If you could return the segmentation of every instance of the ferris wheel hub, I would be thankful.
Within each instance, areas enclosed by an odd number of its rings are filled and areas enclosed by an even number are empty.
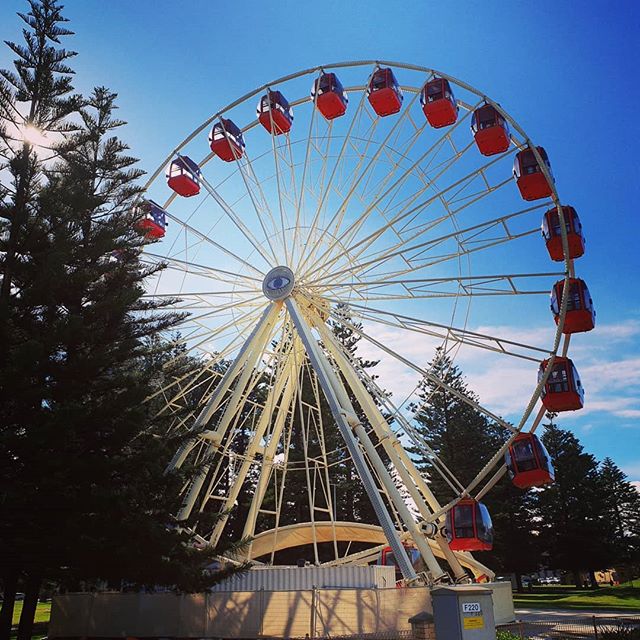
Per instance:
[[[267,273],[262,284],[262,291],[267,298],[274,301],[282,300],[288,297],[291,293],[295,284],[295,280],[293,272],[288,266],[276,266]]]

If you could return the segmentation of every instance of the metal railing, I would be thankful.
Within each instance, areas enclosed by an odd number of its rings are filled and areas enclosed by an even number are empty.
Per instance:
[[[637,636],[631,634],[634,629],[640,638],[640,616],[581,616],[571,617],[551,616],[546,620],[523,621],[499,626],[497,631],[510,632],[513,637],[525,640],[602,640],[622,638],[632,639]],[[620,635],[615,635],[617,631]]]

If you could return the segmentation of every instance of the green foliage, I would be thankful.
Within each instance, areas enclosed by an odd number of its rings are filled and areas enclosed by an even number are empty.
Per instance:
[[[599,482],[602,495],[602,522],[608,545],[612,548],[615,564],[624,564],[639,567],[640,563],[640,494],[628,480],[626,476],[608,456],[599,466]]]
[[[549,566],[573,571],[576,575],[583,569],[593,570],[610,566],[615,558],[613,546],[607,538],[603,513],[605,508],[597,462],[591,454],[586,453],[576,437],[569,431],[557,427],[552,418],[546,426],[541,439],[550,454],[555,471],[555,482],[536,494],[536,514],[540,520],[540,537],[542,545],[549,555]]]
[[[4,72],[0,81],[3,154],[14,177],[13,188],[4,197],[0,254],[2,261],[1,319],[3,368],[0,374],[0,483],[3,488],[0,524],[0,564],[5,572],[26,572],[35,586],[42,575],[60,580],[73,589],[81,580],[102,579],[149,585],[175,585],[184,590],[199,590],[216,579],[202,570],[214,553],[194,548],[186,534],[167,525],[178,506],[178,491],[193,470],[165,475],[165,465],[177,445],[176,437],[154,437],[162,433],[164,417],[155,421],[156,403],[144,401],[174,377],[197,365],[159,337],[181,318],[144,296],[144,281],[156,272],[138,260],[144,240],[135,227],[134,204],[141,192],[137,182],[143,173],[117,134],[123,122],[115,117],[116,94],[98,86],[87,99],[68,98],[70,70],[64,62],[73,55],[51,46],[70,31],[56,25],[64,20],[55,1],[31,2],[31,13],[22,17],[32,31],[25,31],[26,46],[9,45],[18,56],[15,74]],[[17,100],[31,100],[29,122],[64,135],[55,149],[57,158],[44,165],[27,144],[14,144],[15,127],[24,123],[9,119]],[[75,109],[74,127],[64,119]]]
[[[604,587],[598,589],[580,588],[562,585],[563,586],[543,587],[535,586],[524,593],[514,594],[514,603],[517,608],[581,610],[617,610],[633,612],[640,609],[640,590],[622,586]]]
[[[522,636],[518,634],[515,634],[509,631],[503,630],[496,630],[496,640],[522,640]]]
[[[503,440],[499,427],[469,403],[478,402],[478,398],[468,387],[459,368],[453,362],[439,350],[429,365],[430,376],[420,382],[419,404],[413,407],[418,430],[427,445],[454,474],[463,485],[467,486],[486,462],[490,459]],[[409,450],[415,457],[419,471],[429,477],[433,492],[441,503],[446,503],[457,495],[445,478],[446,472],[432,460],[427,451],[415,448]]]

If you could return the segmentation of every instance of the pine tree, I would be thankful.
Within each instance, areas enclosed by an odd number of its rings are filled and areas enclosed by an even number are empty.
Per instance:
[[[137,256],[144,241],[135,224],[134,202],[141,192],[135,182],[142,174],[115,133],[123,123],[114,117],[116,95],[98,87],[80,110],[81,126],[57,148],[59,160],[46,171],[46,179],[29,211],[32,217],[28,249],[17,248],[21,258],[13,272],[12,329],[3,370],[0,409],[0,479],[6,488],[0,530],[1,566],[27,573],[27,595],[18,637],[29,638],[39,585],[43,575],[73,583],[81,579],[127,580],[134,583],[178,585],[184,589],[199,589],[212,579],[202,573],[202,564],[213,552],[201,553],[186,544],[182,533],[166,528],[177,508],[179,486],[185,481],[181,474],[164,474],[164,468],[173,451],[170,440],[150,437],[150,406],[143,401],[153,391],[157,372],[151,364],[164,351],[156,336],[174,326],[181,317],[144,298],[143,283],[155,270],[143,267]]]
[[[602,521],[606,528],[608,540],[614,551],[614,557],[613,562],[617,565],[636,566],[640,565],[640,495],[633,485],[628,481],[626,475],[617,466],[610,457],[606,457],[599,467],[599,480],[603,496],[603,503]]]
[[[532,519],[534,513],[535,491],[524,491],[514,486],[506,474],[500,481],[483,499],[490,512],[494,528],[494,539],[492,551],[482,558],[496,572],[515,574],[517,591],[523,591],[522,576],[539,568],[542,551],[538,533]]]
[[[6,235],[2,248],[2,282],[0,286],[0,344],[6,335],[14,274],[24,241],[28,238],[31,219],[31,208],[38,189],[42,163],[36,151],[28,139],[30,134],[46,134],[51,139],[74,128],[67,119],[70,114],[76,112],[80,102],[79,96],[70,94],[73,90],[70,77],[73,72],[66,62],[76,54],[58,47],[61,37],[73,34],[62,25],[67,21],[61,14],[62,8],[56,0],[29,0],[30,12],[18,14],[27,26],[23,30],[25,45],[10,42],[6,43],[16,55],[15,72],[0,69],[0,170],[8,167],[12,180],[12,185],[5,185],[2,206],[2,235]]]
[[[76,110],[79,104],[78,96],[72,95],[71,70],[65,62],[76,54],[58,47],[61,38],[72,33],[63,26],[66,21],[56,0],[31,0],[29,12],[18,14],[25,24],[23,45],[12,42],[5,42],[16,55],[15,71],[0,70],[0,171],[11,179],[0,186],[0,346],[0,360],[3,364],[3,372],[8,372],[9,345],[23,335],[13,306],[23,283],[16,276],[16,271],[29,252],[29,241],[38,222],[33,213],[42,167],[42,161],[28,139],[30,134],[41,132],[53,136],[71,129],[67,117]],[[15,563],[3,564],[4,595],[0,617],[0,638],[9,638],[18,574]],[[2,433],[13,428],[11,424],[1,424]],[[12,397],[9,402],[21,404],[20,399]],[[8,494],[12,491],[7,484],[2,487]],[[33,603],[26,603],[25,608],[29,608]],[[5,512],[6,501],[1,508]],[[32,405],[33,399],[26,399]]]
[[[570,431],[561,429],[554,423],[554,414],[549,414],[550,420],[544,427],[542,440],[550,455],[555,471],[555,482],[536,493],[536,514],[540,524],[540,538],[543,547],[548,554],[552,566],[573,572],[577,585],[580,581],[580,570],[588,569],[595,587],[594,570],[608,567],[613,559],[613,548],[606,535],[604,497],[600,482],[597,460],[590,454],[586,453],[576,437]]]
[[[463,486],[467,486],[500,445],[504,438],[498,427],[471,404],[478,403],[478,397],[468,388],[458,367],[438,350],[428,368],[437,379],[466,398],[468,402],[447,390],[432,378],[426,378],[420,382],[419,404],[413,406],[417,430],[427,444]],[[410,451],[414,456],[419,471],[428,478],[435,495],[441,503],[446,503],[458,494],[445,478],[441,468],[433,461],[426,451],[413,447]]]
[[[453,365],[451,359],[437,351],[429,367],[431,372],[448,387],[467,398],[468,402],[446,389],[433,379],[422,380],[420,396],[422,403],[414,407],[414,415],[419,433],[445,466],[452,472],[465,488],[506,440],[507,432],[489,419],[470,403],[479,404],[479,398],[468,387],[459,368]],[[531,530],[531,495],[514,487],[506,475],[483,499],[490,513],[494,527],[494,539],[493,550],[485,555],[483,561],[496,570],[515,573],[518,587],[522,589],[521,576],[538,565],[539,553],[537,538]],[[427,477],[433,491],[440,502],[446,503],[458,494],[444,477],[441,469],[424,450],[415,447],[409,450],[414,456],[419,471]]]
[[[343,463],[336,468],[335,481],[336,487],[335,491],[337,500],[336,511],[340,520],[378,524],[378,520],[372,505],[347,451],[342,437],[327,406],[325,416],[325,425],[332,425],[328,432],[330,440],[335,441],[336,446],[340,446],[344,453]],[[378,377],[373,371],[380,361],[364,359],[357,354],[358,345],[361,340],[361,335],[357,332],[363,328],[362,323],[354,320],[347,305],[341,304],[336,307],[335,318],[330,321],[330,328],[349,356],[358,371],[364,371],[374,382]],[[349,398],[361,423],[367,425],[368,421],[364,412],[357,401],[353,393],[343,379],[348,390]],[[378,448],[378,452],[386,464],[388,461],[382,448]],[[363,379],[364,386],[368,386]]]

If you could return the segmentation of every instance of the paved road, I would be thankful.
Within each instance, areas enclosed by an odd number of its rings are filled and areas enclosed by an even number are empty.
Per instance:
[[[589,618],[593,616],[602,617],[619,617],[640,616],[640,610],[611,611],[585,610],[570,610],[542,609],[532,610],[534,609],[523,609],[517,608],[515,612],[517,620],[528,621],[543,621],[556,618]]]

